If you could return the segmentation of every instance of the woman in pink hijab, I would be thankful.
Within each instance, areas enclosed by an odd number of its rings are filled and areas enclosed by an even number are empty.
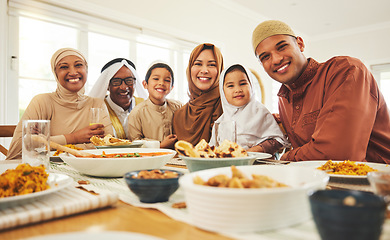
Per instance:
[[[57,87],[56,92],[40,94],[33,98],[24,113],[15,130],[14,134],[6,160],[8,159],[21,158],[22,148],[22,124],[23,120],[50,120],[50,140],[62,145],[69,144],[87,143],[92,136],[97,135],[102,137],[106,134],[113,134],[112,125],[109,117],[108,112],[102,99],[94,98],[84,95],[85,90],[84,86],[87,80],[87,62],[82,53],[75,49],[69,48],[62,48],[55,52],[51,60],[51,67],[57,83]],[[103,115],[99,124],[89,125],[89,116],[90,108],[103,108]]]

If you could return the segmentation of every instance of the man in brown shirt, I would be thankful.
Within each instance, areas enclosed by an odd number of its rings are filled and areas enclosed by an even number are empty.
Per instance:
[[[365,161],[383,163],[390,163],[390,117],[389,110],[373,76],[360,60],[347,56],[334,57],[323,63],[318,63],[312,58],[307,59],[303,53],[305,45],[302,38],[295,35],[289,26],[279,21],[271,20],[259,24],[254,31],[252,41],[255,54],[270,77],[282,84],[278,94],[280,119],[292,145],[292,150],[282,156],[282,160],[296,161],[311,160],[342,160]]]

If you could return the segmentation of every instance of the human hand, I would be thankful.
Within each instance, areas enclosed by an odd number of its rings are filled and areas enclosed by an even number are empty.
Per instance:
[[[69,134],[65,134],[66,139],[68,144],[88,143],[89,142],[91,137],[94,136],[104,137],[104,125],[102,124],[93,124],[74,132]]]
[[[262,146],[260,145],[256,145],[246,150],[248,152],[264,152],[264,150]]]
[[[165,148],[174,149],[174,144],[175,144],[177,140],[177,136],[173,134],[166,136],[162,142],[161,140],[160,147],[161,148]]]
[[[280,157],[279,161],[280,160],[283,161],[287,161],[287,155],[289,154],[285,153]]]

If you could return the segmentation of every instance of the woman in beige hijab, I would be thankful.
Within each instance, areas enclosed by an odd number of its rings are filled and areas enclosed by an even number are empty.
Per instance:
[[[219,76],[223,68],[223,58],[219,49],[212,44],[204,43],[195,47],[190,56],[189,63],[187,70],[187,76],[190,101],[174,113],[173,124],[173,130],[179,140],[186,140],[194,145],[204,138],[208,143],[211,136],[211,130],[215,120],[219,118],[222,113],[222,109],[219,91]]]
[[[94,98],[84,95],[85,90],[84,88],[87,78],[87,62],[82,53],[77,50],[70,48],[63,48],[55,52],[51,60],[51,67],[57,83],[57,87],[56,92],[40,94],[33,98],[24,113],[15,130],[14,134],[6,160],[8,159],[21,158],[22,148],[22,124],[23,120],[50,120],[50,140],[63,145],[68,144],[88,143],[90,138],[95,135],[103,136],[106,134],[113,134],[112,125],[105,105],[102,99]],[[103,108],[103,114],[101,118],[101,124],[89,125],[89,114],[90,108]]]

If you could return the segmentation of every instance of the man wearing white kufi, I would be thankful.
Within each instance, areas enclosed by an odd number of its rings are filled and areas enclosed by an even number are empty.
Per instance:
[[[113,127],[115,136],[124,139],[128,139],[127,132],[127,119],[130,112],[134,107],[136,105],[146,99],[148,95],[144,89],[136,71],[135,66],[131,61],[124,58],[116,58],[105,64],[101,71],[101,75],[96,82],[89,94],[89,96],[103,99],[108,109]],[[134,92],[135,92],[138,97],[134,97]],[[108,90],[109,94],[106,94]]]

